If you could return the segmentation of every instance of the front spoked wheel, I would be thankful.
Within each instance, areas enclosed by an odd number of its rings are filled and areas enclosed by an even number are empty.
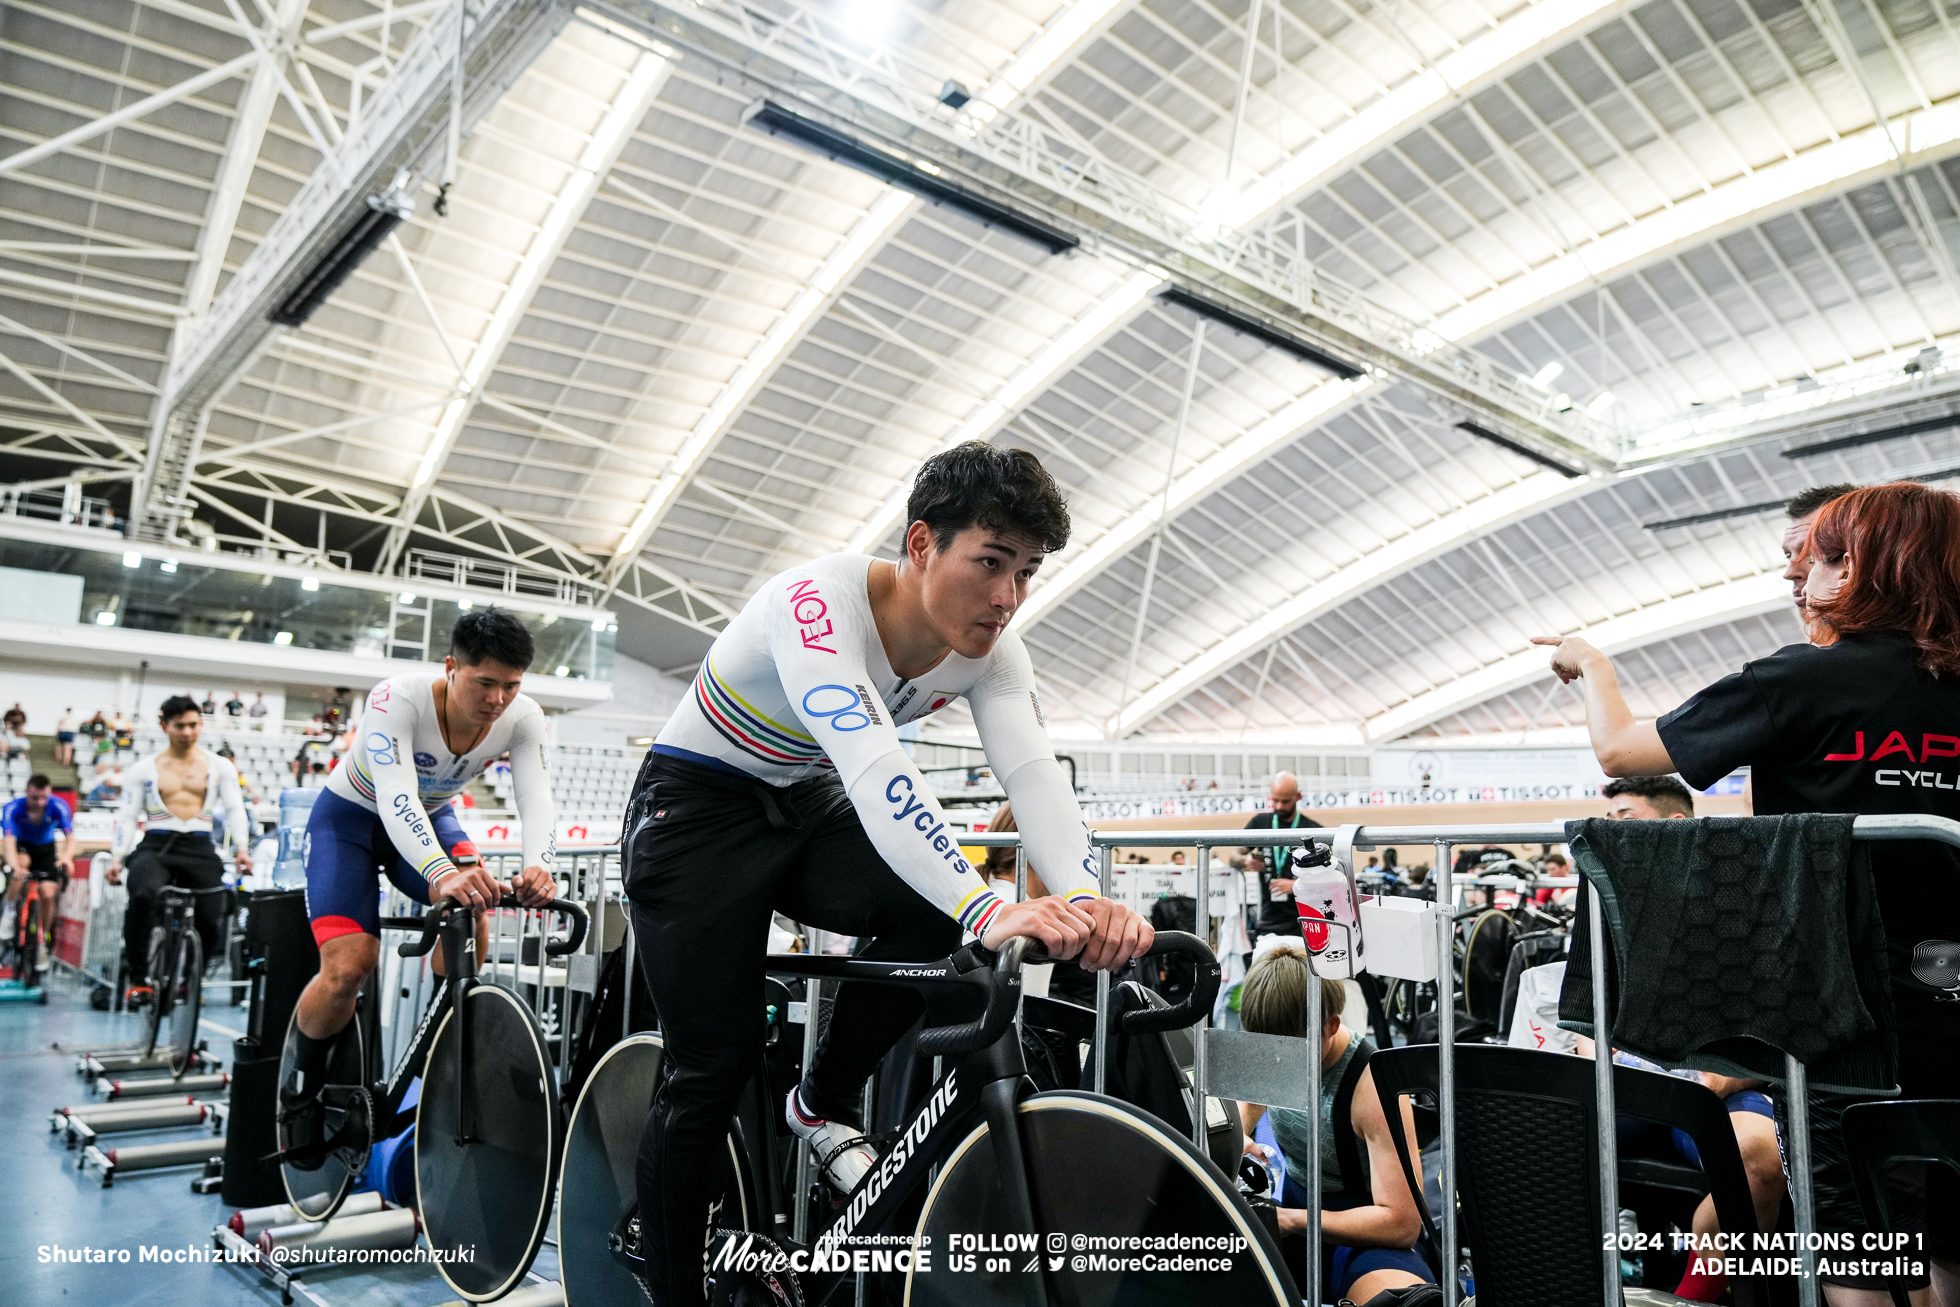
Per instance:
[[[532,1009],[512,993],[495,985],[480,984],[470,990],[463,1005],[470,1024],[470,1067],[459,1066],[455,1009],[445,1013],[430,1050],[418,1109],[415,1143],[417,1207],[431,1249],[472,1252],[470,1258],[438,1261],[439,1273],[456,1292],[469,1301],[486,1302],[502,1296],[525,1277],[543,1239],[553,1198],[561,1136],[559,1099],[544,1038]],[[469,1137],[464,1137],[458,1102],[459,1079],[470,1100]]]
[[[906,1307],[1021,1307],[1029,1260],[1038,1258],[1052,1307],[1187,1307],[1193,1303],[1229,1303],[1237,1307],[1292,1307],[1300,1301],[1276,1245],[1224,1175],[1160,1120],[1112,1098],[1073,1091],[1037,1094],[1018,1105],[1031,1193],[1040,1236],[1036,1250],[956,1261],[948,1235],[1013,1229],[986,1124],[981,1124],[953,1151],[927,1196],[916,1233],[930,1239],[930,1269],[906,1276]]]
[[[183,1077],[196,1055],[195,1041],[201,1012],[203,960],[201,940],[195,930],[186,930],[179,933],[174,966],[171,976],[168,1016],[170,1035],[170,1066],[173,1077]]]

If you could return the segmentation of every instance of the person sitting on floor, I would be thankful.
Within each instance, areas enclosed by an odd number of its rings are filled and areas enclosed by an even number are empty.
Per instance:
[[[1415,1197],[1408,1186],[1367,1061],[1376,1050],[1370,1040],[1341,1023],[1347,994],[1342,981],[1314,978],[1303,943],[1281,939],[1259,951],[1242,985],[1240,1012],[1243,1029],[1257,1033],[1308,1038],[1308,985],[1320,984],[1323,1021],[1319,1034],[1322,1071],[1321,1135],[1322,1289],[1315,1301],[1364,1303],[1386,1290],[1435,1282],[1429,1266],[1417,1247],[1423,1228]],[[1247,1154],[1266,1160],[1269,1153],[1252,1138],[1261,1116],[1268,1116],[1289,1173],[1278,1214],[1283,1247],[1297,1279],[1302,1272],[1310,1193],[1293,1178],[1306,1172],[1313,1119],[1302,1110],[1241,1104]],[[1416,1139],[1411,1106],[1400,1102],[1405,1139]],[[1347,1111],[1334,1110],[1345,1100]]]

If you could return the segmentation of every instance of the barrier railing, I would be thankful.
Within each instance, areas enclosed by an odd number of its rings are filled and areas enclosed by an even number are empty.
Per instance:
[[[1209,904],[1211,851],[1217,847],[1283,847],[1327,844],[1341,853],[1391,846],[1431,845],[1436,855],[1431,879],[1437,904],[1455,904],[1452,850],[1460,845],[1565,843],[1564,822],[1444,826],[1375,826],[1274,830],[1091,831],[1091,842],[1100,852],[1103,882],[1109,884],[1115,848],[1195,847],[1197,902]],[[1617,1214],[1618,1166],[1611,1050],[1612,1028],[1606,985],[1606,937],[1597,895],[1589,895],[1589,921],[1595,943],[1591,958],[1595,1038],[1596,1127],[1602,1200],[1604,1300],[1606,1307],[1621,1307]],[[1454,1269],[1460,1245],[1456,1208],[1454,1037],[1455,981],[1451,968],[1456,922],[1452,911],[1436,911],[1437,972],[1438,1108],[1440,1144],[1445,1307],[1456,1307],[1458,1290]],[[1800,1307],[1819,1307],[1821,1300],[1815,1269],[1816,1223],[1806,1066],[1785,1054],[1786,1105],[1795,1225],[1803,1266],[1799,1289]],[[1960,848],[1960,822],[1927,815],[1857,816],[1853,826],[1853,839],[1874,841],[1931,840]],[[1208,1015],[1194,1033],[1193,1143],[1205,1147],[1205,1097],[1209,1096],[1205,1031]],[[1309,1157],[1310,1213],[1306,1240],[1308,1284],[1318,1284],[1320,1247],[1319,1158]],[[1027,860],[1017,832],[962,836],[962,845],[1015,848],[1016,898],[1026,897]],[[1307,1103],[1320,1102],[1322,1069],[1319,1056],[1306,1056]],[[1107,973],[1097,973],[1098,1029],[1106,1025],[1109,984]],[[1308,1028],[1321,1026],[1319,985],[1308,985]],[[1097,1040],[1093,1088],[1100,1093],[1106,1084],[1102,1040]],[[1310,1150],[1317,1154],[1320,1134],[1310,1131]]]

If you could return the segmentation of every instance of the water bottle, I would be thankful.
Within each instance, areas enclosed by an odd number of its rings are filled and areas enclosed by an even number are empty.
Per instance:
[[[1324,849],[1309,848],[1294,851],[1290,869],[1294,883],[1293,894],[1304,937],[1318,976],[1331,979],[1349,979],[1361,969],[1358,911],[1354,885],[1348,870]]]
[[[272,875],[273,884],[280,889],[304,888],[306,883],[305,860],[307,848],[307,826],[312,808],[321,791],[314,789],[288,788],[281,791],[279,803],[278,852]]]

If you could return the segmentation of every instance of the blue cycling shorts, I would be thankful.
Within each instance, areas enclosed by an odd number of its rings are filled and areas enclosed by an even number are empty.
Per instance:
[[[425,905],[430,902],[430,886],[397,851],[379,815],[327,790],[314,803],[307,827],[306,892],[309,921],[317,944],[351,933],[379,934],[379,875],[383,875],[412,900]],[[459,845],[467,853],[475,853],[450,804],[442,804],[428,814],[439,844],[454,858]]]
[[[1423,1283],[1434,1283],[1435,1279],[1427,1262],[1416,1250],[1353,1247],[1323,1245],[1323,1263],[1326,1267],[1324,1282],[1329,1294],[1329,1300],[1338,1301],[1349,1296],[1348,1292],[1358,1280],[1371,1273],[1384,1270],[1399,1270],[1416,1277]]]

